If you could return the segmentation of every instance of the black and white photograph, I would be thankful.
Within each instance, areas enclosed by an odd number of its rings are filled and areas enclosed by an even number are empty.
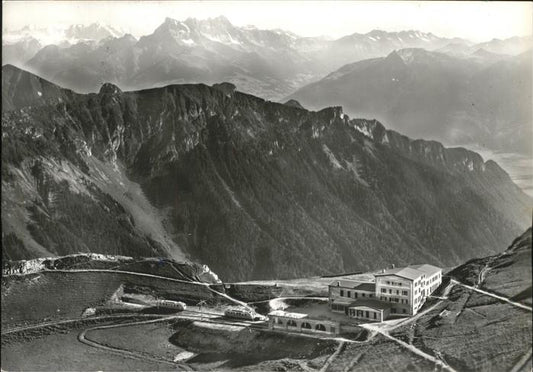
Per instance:
[[[303,372],[531,372],[533,339],[532,240],[533,186],[533,3],[516,1],[145,1],[43,1],[7,0],[2,2],[2,110],[1,189],[2,264],[1,295],[1,371],[188,371]]]

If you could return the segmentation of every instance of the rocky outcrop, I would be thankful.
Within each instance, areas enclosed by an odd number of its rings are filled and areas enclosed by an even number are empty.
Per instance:
[[[304,109],[304,108],[298,101],[291,99],[284,103],[285,105],[302,109]]]
[[[172,260],[160,258],[153,258],[135,259],[131,257],[123,256],[115,256],[93,253],[86,254],[76,254],[58,257],[40,258],[28,260],[12,261],[3,261],[2,276],[35,274],[43,271],[66,270],[111,270],[150,274],[170,278],[188,281],[215,284],[221,283],[217,275],[211,271],[207,265],[201,265],[193,263],[181,262],[176,262]]]

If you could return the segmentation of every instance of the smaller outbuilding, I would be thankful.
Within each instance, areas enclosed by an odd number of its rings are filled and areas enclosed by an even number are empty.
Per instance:
[[[335,321],[309,318],[307,314],[287,312],[280,310],[276,310],[268,313],[269,321],[269,329],[279,329],[291,332],[320,333],[338,334],[340,330],[340,323]]]
[[[360,299],[348,305],[348,317],[356,319],[361,320],[381,322],[386,319],[387,319],[390,314],[391,305],[387,303],[378,300],[372,299]]]

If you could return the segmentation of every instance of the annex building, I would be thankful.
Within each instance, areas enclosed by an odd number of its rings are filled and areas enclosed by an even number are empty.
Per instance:
[[[351,318],[362,320],[379,321],[385,320],[390,314],[415,315],[428,297],[442,283],[442,269],[428,264],[412,265],[407,267],[390,269],[374,274],[376,282],[362,282],[346,279],[335,280],[329,286],[329,304],[331,311],[344,313]]]

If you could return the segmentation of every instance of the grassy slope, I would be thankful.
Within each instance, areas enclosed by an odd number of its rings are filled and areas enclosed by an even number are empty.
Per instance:
[[[28,323],[37,323],[45,318],[56,319],[66,319],[80,317],[85,308],[101,305],[107,301],[122,283],[147,291],[157,290],[159,295],[177,298],[196,298],[205,299],[213,298],[213,294],[203,287],[184,284],[153,278],[139,277],[131,275],[115,273],[69,273],[48,272],[20,277],[11,277],[2,279],[2,327]]]

